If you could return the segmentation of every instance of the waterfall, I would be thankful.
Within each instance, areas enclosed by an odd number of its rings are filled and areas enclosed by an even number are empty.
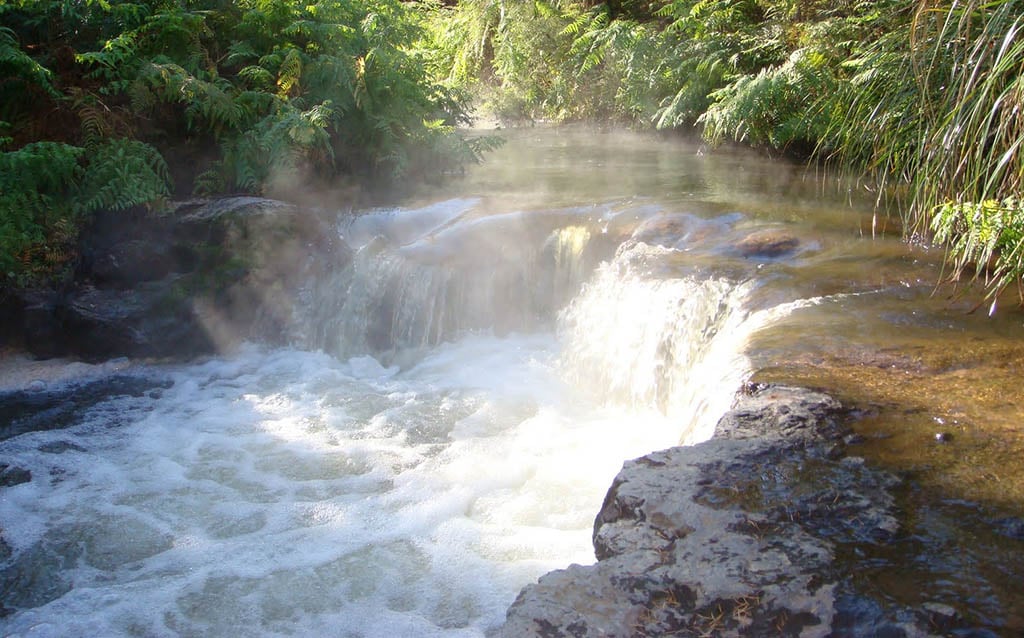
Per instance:
[[[414,237],[406,230],[397,242],[382,220],[367,219],[357,226],[381,231],[375,235],[357,234],[353,239],[353,262],[317,286],[306,332],[314,336],[304,345],[342,356],[369,354],[388,359],[404,351],[419,350],[474,332],[519,333],[546,329],[553,325],[555,313],[577,292],[595,265],[599,243],[591,241],[591,231],[583,225],[553,226],[565,216],[514,213],[452,222]]]
[[[447,215],[441,204],[414,211],[397,231],[379,213],[357,218],[353,261],[347,270],[321,286],[314,341],[307,345],[341,356],[370,354],[382,361],[415,361],[415,353],[471,333],[509,334],[553,329],[560,339],[562,376],[581,391],[633,409],[655,409],[680,423],[680,442],[691,443],[707,438],[751,368],[744,352],[749,337],[764,323],[766,313],[751,313],[748,304],[755,280],[737,280],[692,267],[679,259],[681,242],[692,235],[712,244],[710,233],[693,231],[724,221],[707,222],[691,216],[665,217],[647,208],[622,210],[596,218],[589,210],[473,216],[467,213],[466,200],[453,200]],[[607,236],[609,223],[617,226],[617,239]],[[658,238],[672,236],[666,247],[657,243]],[[684,228],[683,238],[672,234]]]
[[[753,282],[734,282],[718,277],[700,277],[690,273],[677,277],[652,277],[652,263],[672,253],[670,249],[640,243],[623,246],[613,260],[604,264],[560,316],[560,331],[564,338],[563,369],[572,382],[608,399],[637,407],[655,407],[682,425],[681,440],[691,443],[711,435],[715,420],[727,409],[732,396],[750,370],[743,352],[749,332],[744,329],[748,315],[745,306]]]

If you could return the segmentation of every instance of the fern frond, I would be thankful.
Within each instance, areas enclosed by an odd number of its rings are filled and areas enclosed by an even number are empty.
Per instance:
[[[169,196],[169,170],[161,154],[150,145],[135,140],[112,139],[94,149],[90,155],[90,159],[85,171],[74,206],[75,210],[81,213],[102,209],[119,210],[142,204],[153,205]]]
[[[52,73],[32,58],[20,48],[16,34],[12,29],[0,25],[0,75],[11,77],[18,77],[30,83],[38,86],[52,96],[56,96],[60,93],[51,84]]]
[[[291,94],[296,87],[298,87],[303,68],[303,61],[301,53],[296,48],[292,48],[287,51],[282,60],[278,72],[277,83],[279,97],[286,97]]]

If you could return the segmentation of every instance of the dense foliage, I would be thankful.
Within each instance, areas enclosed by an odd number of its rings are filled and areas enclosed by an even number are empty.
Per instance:
[[[456,91],[431,80],[418,47],[420,10],[396,0],[9,0],[0,4],[0,274],[24,282],[53,273],[68,260],[79,226],[91,210],[157,204],[168,196],[204,192],[280,192],[348,177],[362,181],[419,179],[476,159],[487,140],[465,141],[453,134],[454,125],[466,119],[465,102]]]
[[[624,0],[603,2],[564,0],[461,0],[438,9],[431,33],[435,71],[452,86],[476,91],[500,119],[613,119],[663,129],[698,127],[709,142],[735,141],[815,158],[852,169],[871,178],[887,196],[911,195],[897,200],[908,219],[907,229],[949,246],[954,277],[968,271],[984,278],[992,296],[1024,276],[1024,211],[1021,201],[1024,77],[1024,1],[924,0],[914,4],[892,0]]]

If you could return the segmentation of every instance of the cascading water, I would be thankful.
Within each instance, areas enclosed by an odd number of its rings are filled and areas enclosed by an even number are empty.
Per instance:
[[[351,263],[314,285],[301,348],[265,351],[253,346],[229,358],[143,370],[172,378],[174,385],[160,394],[111,400],[92,409],[72,429],[28,434],[0,443],[0,451],[32,471],[33,481],[5,490],[0,511],[10,555],[0,568],[6,615],[0,621],[2,635],[191,636],[284,635],[399,636],[481,636],[500,622],[519,589],[547,570],[593,559],[589,529],[607,487],[624,460],[663,447],[706,438],[750,368],[744,353],[747,337],[792,306],[750,309],[754,280],[713,273],[637,231],[652,211],[624,204],[538,213],[481,214],[472,200],[453,200],[424,210],[367,214],[342,231],[356,252]]]

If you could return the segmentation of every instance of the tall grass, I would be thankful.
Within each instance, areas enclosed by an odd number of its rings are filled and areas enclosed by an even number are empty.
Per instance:
[[[1024,3],[1005,0],[987,3],[973,2],[955,3],[945,12],[922,8],[914,36],[928,56],[920,74],[927,94],[938,93],[940,98],[924,110],[928,125],[921,150],[921,169],[915,177],[914,221],[919,224],[928,222],[937,239],[948,244],[955,277],[970,267],[983,279],[992,297],[1024,276],[1024,207],[1019,197],[1024,177],[1024,154],[1020,151],[1024,138],[1024,58]]]
[[[1024,141],[1024,36],[1024,3],[1019,0],[971,1],[940,3],[922,1],[909,17],[908,31],[884,34],[848,64],[855,70],[841,92],[819,107],[837,114],[818,148],[855,167],[868,168],[882,185],[909,187],[905,213],[908,229],[947,247],[952,278],[981,279],[991,299],[1024,276],[1024,211],[1020,198],[1024,169],[1021,147]]]

